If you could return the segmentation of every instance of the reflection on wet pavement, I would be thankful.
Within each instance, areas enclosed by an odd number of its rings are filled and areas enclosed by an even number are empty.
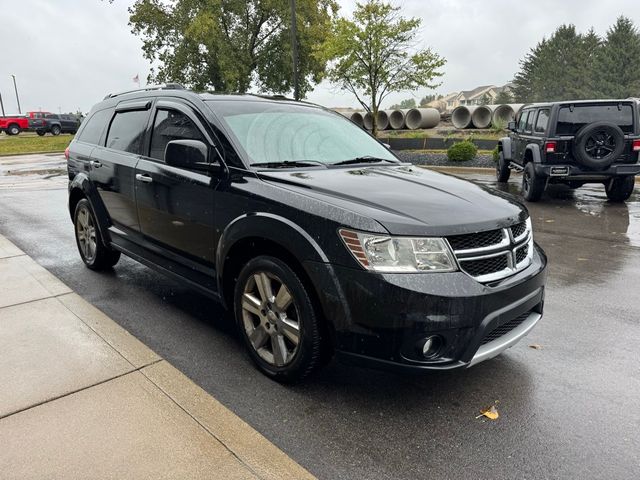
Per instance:
[[[9,189],[58,188],[67,184],[67,180],[66,161],[63,154],[58,153],[50,154],[34,154],[0,157],[0,189],[5,190]]]

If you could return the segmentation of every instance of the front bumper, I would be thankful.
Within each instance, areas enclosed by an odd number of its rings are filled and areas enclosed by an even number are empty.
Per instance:
[[[467,367],[496,356],[528,334],[542,316],[546,275],[546,258],[542,250],[536,246],[531,265],[515,275],[490,285],[481,284],[463,272],[435,274],[380,274],[339,266],[310,262],[306,264],[306,269],[316,288],[325,316],[332,327],[335,347],[339,358],[347,362],[380,368],[421,371],[428,370],[443,370]],[[439,335],[445,342],[437,356],[425,359],[420,348],[429,335]],[[494,335],[504,329],[505,333],[488,342],[489,334]]]
[[[617,176],[640,175],[640,164],[635,163],[633,164],[612,164],[609,168],[602,170],[590,170],[574,164],[535,164],[534,168],[537,175],[548,177],[552,179],[564,180],[587,181],[603,181]]]

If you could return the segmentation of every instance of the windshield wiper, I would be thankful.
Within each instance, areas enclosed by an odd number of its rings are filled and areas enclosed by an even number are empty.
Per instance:
[[[344,165],[364,163],[378,163],[382,162],[399,163],[393,160],[384,158],[369,156],[361,156],[355,158],[337,162],[330,164],[333,165]]]
[[[299,161],[291,161],[269,162],[259,162],[250,164],[251,167],[280,168],[299,167],[303,167],[319,165],[324,166],[326,169],[326,164],[320,161],[312,160],[301,160]]]

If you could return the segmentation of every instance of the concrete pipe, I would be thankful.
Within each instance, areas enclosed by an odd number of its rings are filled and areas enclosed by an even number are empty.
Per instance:
[[[482,129],[489,128],[492,122],[492,118],[493,112],[497,107],[494,105],[486,105],[484,106],[478,106],[475,110],[472,115],[472,122],[475,128]]]
[[[507,122],[513,121],[516,115],[522,108],[525,104],[504,104],[496,107],[493,113],[492,120],[492,124],[495,126],[506,126]]]
[[[363,117],[363,126],[366,130],[371,131],[373,127],[372,115],[370,112],[366,112],[364,116]]]
[[[439,124],[440,120],[440,112],[434,108],[415,108],[408,111],[405,116],[405,123],[407,128],[411,130],[433,128]]]
[[[464,129],[473,127],[472,116],[477,107],[471,106],[459,106],[454,109],[451,116],[451,120],[455,128],[460,129]]]
[[[361,128],[364,128],[364,121],[363,114],[360,112],[354,112],[350,115],[349,119],[355,124]]]
[[[409,110],[407,109],[399,109],[393,111],[389,116],[389,124],[392,129],[397,130],[406,128],[405,118]]]
[[[389,127],[389,115],[393,112],[389,110],[379,110],[376,117],[377,121],[377,129],[380,131],[387,130]]]

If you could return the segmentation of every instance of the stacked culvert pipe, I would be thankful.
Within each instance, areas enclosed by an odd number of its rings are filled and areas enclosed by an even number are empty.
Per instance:
[[[498,105],[493,112],[492,119],[492,124],[495,126],[505,126],[508,122],[513,121],[518,112],[519,112],[525,104],[504,104],[502,105]]]
[[[490,127],[492,123],[492,119],[493,113],[497,106],[493,105],[487,105],[483,106],[479,106],[472,112],[471,119],[474,127],[480,129],[485,129]]]
[[[477,107],[471,106],[458,106],[452,111],[451,120],[455,128],[460,129],[465,129],[473,127],[472,116],[476,108]]]
[[[440,112],[434,108],[413,108],[406,112],[404,120],[406,128],[411,130],[433,128],[439,124],[440,120]]]
[[[393,112],[390,110],[379,110],[377,113],[376,119],[377,127],[378,130],[387,130],[389,127],[389,115]]]
[[[389,116],[389,124],[392,129],[397,130],[404,129],[406,126],[405,119],[407,112],[408,114],[409,109],[396,109],[398,110],[393,110]]]
[[[362,113],[357,111],[352,113],[351,114],[349,118],[352,122],[362,128],[364,127],[364,119]]]
[[[373,127],[373,117],[371,113],[372,112],[366,112],[364,116],[363,117],[363,125],[365,129],[371,131]]]

